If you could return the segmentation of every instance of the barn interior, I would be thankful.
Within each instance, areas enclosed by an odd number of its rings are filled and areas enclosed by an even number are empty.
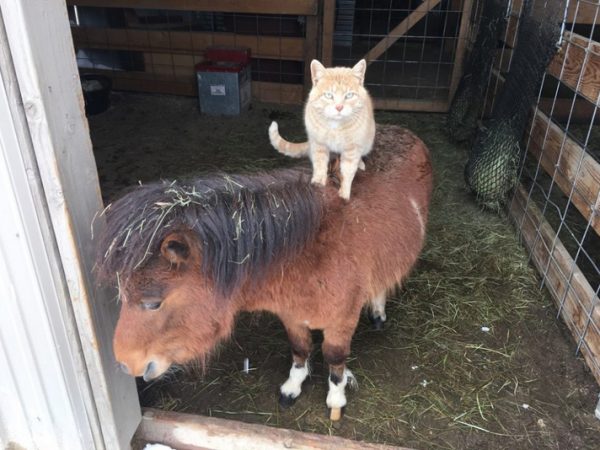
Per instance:
[[[482,68],[468,66],[477,46],[485,0],[373,0],[228,2],[219,12],[211,2],[157,1],[119,1],[67,0],[79,70],[82,75],[90,131],[103,197],[106,205],[137,183],[198,177],[215,171],[254,172],[308,163],[279,155],[270,145],[266,129],[276,119],[283,135],[296,143],[305,139],[302,105],[310,86],[309,62],[316,57],[328,65],[350,66],[363,57],[369,61],[365,85],[375,101],[377,126],[399,125],[414,131],[432,151],[435,181],[426,246],[413,273],[389,300],[385,330],[373,330],[365,314],[354,336],[350,364],[360,387],[349,393],[349,405],[340,424],[329,421],[324,403],[328,376],[318,345],[321,338],[316,332],[311,375],[298,402],[289,410],[278,407],[277,388],[287,377],[291,354],[285,332],[277,318],[268,314],[240,316],[231,340],[217,351],[204,372],[194,365],[179,369],[154,382],[137,381],[141,406],[413,448],[600,448],[600,423],[594,412],[598,398],[600,354],[598,296],[600,286],[599,229],[597,221],[600,151],[596,113],[600,89],[593,78],[600,65],[600,37],[595,27],[599,4],[585,0],[541,6],[560,9],[560,41],[551,43],[554,56],[537,81],[520,144],[518,178],[498,208],[484,207],[465,182],[464,167],[472,152],[472,142],[453,142],[448,131],[448,115],[463,75]],[[227,116],[203,110],[196,65],[206,61],[206,50],[217,45],[251,50],[251,100],[248,108]],[[536,8],[527,9],[526,1],[494,2],[502,11],[497,39],[493,43],[477,127],[486,127],[511,75],[523,16],[535,18]]]

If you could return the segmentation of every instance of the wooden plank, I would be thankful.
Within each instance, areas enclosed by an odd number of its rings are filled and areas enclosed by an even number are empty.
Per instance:
[[[570,0],[567,15],[566,23],[573,23],[591,25],[600,22],[600,17],[596,18],[596,16],[598,9],[598,5],[581,1]]]
[[[588,39],[575,33],[565,32],[565,41],[562,48],[552,60],[547,70],[552,75],[579,93],[593,103],[597,103],[600,92],[600,43]]]
[[[382,39],[363,57],[367,62],[369,64],[380,56],[399,39],[403,36],[428,13],[440,3],[440,0],[425,0],[401,22]]]
[[[31,175],[40,177],[43,185],[47,207],[44,212],[50,219],[62,265],[65,291],[63,295],[70,301],[65,307],[72,308],[79,334],[71,338],[80,344],[85,356],[86,372],[94,397],[95,410],[83,412],[92,420],[95,414],[100,418],[101,434],[106,449],[127,449],[140,419],[139,403],[134,379],[115,369],[116,364],[112,351],[112,340],[119,307],[113,300],[115,292],[101,289],[95,285],[93,273],[94,247],[90,226],[95,216],[103,207],[94,157],[86,118],[80,80],[74,54],[73,42],[63,0],[0,0],[0,9],[11,51],[14,56],[14,67],[29,132],[30,143],[37,165]],[[103,221],[98,220],[96,231],[101,231]]]
[[[314,15],[318,14],[318,0],[254,0],[250,1],[230,0],[221,0],[217,1],[211,0],[66,0],[67,5],[102,7],[158,9],[190,11],[205,11],[243,13],[264,14]]]
[[[322,37],[321,62],[327,67],[331,67],[333,63],[333,45],[335,21],[335,6],[336,4],[335,0],[323,0]]]
[[[97,73],[105,75],[111,78],[113,82],[113,89],[126,91],[169,94],[174,95],[192,96],[197,97],[197,83],[194,76],[190,77],[186,75],[180,76],[166,70],[162,73],[114,71],[99,69],[86,69],[86,73]],[[299,105],[303,103],[303,86],[299,84],[292,84],[252,81],[252,100],[268,103],[289,104]]]
[[[515,48],[517,42],[517,38],[519,23],[519,17],[514,15],[510,15],[507,21],[505,34],[502,39],[506,46],[510,48]]]
[[[490,75],[490,79],[485,96],[485,100],[483,108],[483,113],[485,119],[491,116],[495,103],[497,96],[501,91],[503,87],[505,80],[504,76],[496,69],[492,68]]]
[[[299,105],[303,103],[304,95],[304,89],[302,85],[296,84],[273,83],[253,81],[252,84],[252,97],[259,102],[283,104],[288,104]]]
[[[497,49],[494,61],[493,67],[501,73],[506,74],[510,70],[510,66],[512,61],[512,57],[514,50],[510,48],[506,48],[502,49]]]
[[[598,298],[587,280],[552,228],[544,218],[535,204],[531,199],[527,202],[527,194],[523,187],[519,185],[509,209],[509,213],[521,233],[525,244],[532,256],[532,260],[540,273],[545,274],[544,281],[561,313],[562,317],[578,343],[582,336],[586,345],[581,345],[580,350],[597,381],[600,383],[600,334],[597,329],[600,325],[600,309],[598,305]]]
[[[333,436],[321,435],[230,420],[145,408],[143,412],[143,416],[137,436],[141,441],[161,443],[181,449],[192,450],[208,449],[217,450],[244,449],[251,450],[277,450],[281,449],[314,450],[328,449],[333,450],[411,450],[405,448],[355,441]]]
[[[305,56],[305,39],[296,37],[257,36],[241,35],[230,33],[182,32],[168,31],[100,28],[88,27],[72,27],[74,43],[77,48],[88,48],[151,52],[159,52],[189,54],[198,54],[203,53],[206,47],[214,45],[230,45],[250,48],[253,57],[258,58],[290,60],[303,61]]]
[[[584,99],[580,97],[575,99],[575,105],[573,106],[573,98],[541,98],[539,101],[539,107],[548,117],[552,109],[552,118],[557,121],[566,123],[568,121],[572,124],[590,125],[595,108],[596,109],[595,105]],[[594,119],[594,125],[600,125],[600,114],[597,113]]]
[[[379,98],[373,98],[374,109],[387,110],[411,111],[428,112],[447,112],[449,108],[449,104],[447,100],[415,100],[409,99]]]
[[[304,46],[304,95],[307,97],[312,85],[310,66],[311,61],[317,58],[318,40],[318,17],[306,17],[306,34]]]
[[[531,138],[529,146],[529,150],[536,158],[540,159],[541,164],[549,175],[554,177],[557,184],[565,195],[569,195],[574,184],[577,192],[572,196],[572,202],[587,221],[591,221],[591,226],[600,236],[600,203],[598,199],[600,190],[600,165],[580,145],[565,134],[563,130],[553,122],[542,112],[538,110],[529,133]]]
[[[469,28],[473,0],[463,0],[463,11],[461,15],[461,20],[457,44],[449,91],[449,102],[452,102],[458,86],[463,70],[463,66]]]

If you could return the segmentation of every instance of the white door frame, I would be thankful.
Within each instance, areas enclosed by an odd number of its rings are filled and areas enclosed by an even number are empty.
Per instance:
[[[25,448],[55,449],[127,449],[140,419],[140,409],[134,379],[117,370],[112,351],[112,337],[118,311],[113,292],[97,289],[92,275],[93,251],[91,223],[96,213],[103,207],[84,108],[65,0],[0,0],[0,189],[4,198],[0,204],[0,353],[0,447],[15,443]]]

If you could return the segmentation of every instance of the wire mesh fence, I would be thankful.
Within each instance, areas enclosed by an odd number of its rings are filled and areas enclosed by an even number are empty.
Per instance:
[[[334,37],[333,62],[337,65],[350,65],[364,57],[369,63],[366,80],[367,88],[375,98],[394,98],[419,101],[443,102],[447,104],[456,87],[460,73],[462,59],[469,35],[472,0],[382,0],[337,1],[336,22]]]
[[[311,25],[316,19],[316,15],[311,16],[294,14],[223,12],[115,7],[108,8],[72,5],[68,8],[77,55],[78,66],[84,71],[108,74],[123,89],[191,95],[196,95],[195,65],[204,60],[204,51],[211,46],[226,46],[250,48],[252,55],[252,80],[259,83],[278,84],[296,86],[292,100],[301,101],[303,84],[305,80],[305,58],[311,54],[316,54],[317,42],[309,36]],[[252,5],[240,5],[240,10],[252,11]]]
[[[521,184],[511,201],[510,209],[522,237],[541,276],[541,285],[549,289],[557,304],[558,314],[565,320],[576,340],[576,352],[582,354],[600,383],[600,307],[598,297],[600,290],[600,126],[598,111],[600,104],[600,87],[596,80],[600,64],[600,30],[597,26],[600,3],[596,0],[571,0],[565,5],[559,49],[544,76],[523,144],[524,149],[519,176]],[[553,7],[552,1],[544,4],[538,0],[538,7]]]

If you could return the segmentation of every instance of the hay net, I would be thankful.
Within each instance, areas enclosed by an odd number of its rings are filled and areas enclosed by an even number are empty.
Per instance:
[[[490,119],[476,133],[465,169],[465,181],[481,205],[497,210],[504,204],[508,194],[516,185],[518,178],[518,167],[521,153],[520,143],[530,115],[531,107],[547,66],[555,53],[560,36],[562,14],[564,7],[562,0],[557,0],[545,2],[529,0],[525,0],[519,21],[517,44],[514,50],[511,66],[503,87],[496,100]]]
[[[506,7],[500,4],[499,0],[483,0],[479,17],[475,16],[475,20],[478,31],[472,50],[465,64],[464,71],[451,105],[448,116],[448,129],[450,137],[453,142],[472,142],[477,132],[478,123],[482,112],[486,90],[500,35],[501,27],[505,20]]]

